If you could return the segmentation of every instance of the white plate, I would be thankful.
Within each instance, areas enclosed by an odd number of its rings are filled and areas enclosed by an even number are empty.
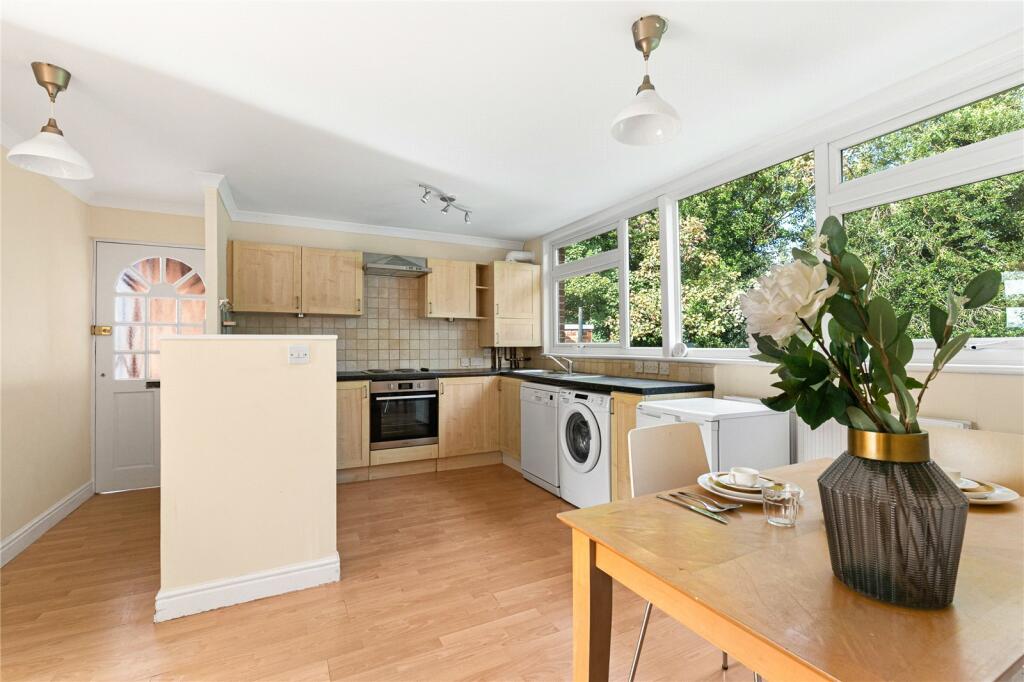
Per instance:
[[[996,505],[1008,503],[1017,499],[1021,496],[1015,491],[992,482],[986,482],[995,487],[995,492],[984,498],[968,498],[969,504],[984,505]]]
[[[757,504],[762,503],[762,497],[760,493],[753,493],[749,494],[725,489],[716,485],[711,473],[705,473],[700,476],[697,481],[700,486],[707,491],[724,498],[739,502]],[[805,492],[801,489],[800,494],[801,500]]]

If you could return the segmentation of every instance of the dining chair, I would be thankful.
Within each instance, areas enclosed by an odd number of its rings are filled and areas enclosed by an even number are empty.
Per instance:
[[[685,424],[681,423],[635,429],[628,433],[628,444],[631,491],[633,497],[644,495],[693,484],[701,474],[709,473],[709,466],[700,430],[696,424]],[[642,621],[629,676],[629,682],[634,680],[653,605],[648,601],[644,608]],[[729,669],[728,653],[722,652],[722,670]]]

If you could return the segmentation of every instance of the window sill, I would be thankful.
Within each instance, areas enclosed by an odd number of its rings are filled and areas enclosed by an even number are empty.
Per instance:
[[[682,357],[669,357],[648,355],[602,353],[596,352],[586,353],[553,351],[545,353],[578,360],[606,360],[644,362],[664,362],[689,364],[714,365],[767,366],[767,364],[751,358],[738,355],[732,357],[689,355]],[[964,374],[987,374],[1024,376],[1024,365],[953,363],[942,369],[943,373]],[[927,373],[931,368],[931,362],[912,362],[907,367],[908,371]]]

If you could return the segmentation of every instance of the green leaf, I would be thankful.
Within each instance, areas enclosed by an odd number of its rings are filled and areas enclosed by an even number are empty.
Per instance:
[[[947,290],[947,321],[946,325],[951,328],[955,325],[959,316],[963,309],[963,298],[955,295],[951,285]]]
[[[933,367],[937,370],[941,370],[964,346],[970,337],[970,333],[964,332],[950,339],[936,354],[933,360]]]
[[[923,388],[924,385],[916,379],[908,376],[903,381],[906,388],[911,389],[918,389]]]
[[[798,260],[812,267],[821,264],[822,261],[816,256],[804,250],[794,247],[791,251],[792,257],[796,260]]]
[[[857,291],[867,283],[869,278],[869,274],[867,268],[855,254],[847,252],[842,255],[840,259],[840,269],[842,273],[849,290],[853,291]]]
[[[1002,275],[996,270],[988,270],[975,276],[964,290],[963,296],[968,300],[964,303],[964,308],[971,309],[980,307],[991,301],[998,293]]]
[[[897,336],[897,340],[907,329],[912,318],[912,312],[907,312],[897,317],[897,325],[898,329]]]
[[[771,337],[754,334],[753,338],[758,349],[763,354],[773,358],[780,359],[786,354]]]
[[[912,339],[907,334],[902,334],[887,351],[887,355],[890,360],[902,367],[909,363],[913,356],[914,348]]]
[[[834,319],[845,329],[858,334],[866,331],[867,327],[864,323],[853,302],[842,296],[834,296],[829,300],[828,309],[832,314]]]
[[[773,410],[783,412],[788,411],[793,408],[797,401],[797,397],[792,397],[786,394],[781,394],[779,395],[762,399],[761,402],[766,406]]]
[[[853,428],[865,431],[878,431],[874,423],[867,415],[864,411],[854,406],[850,406],[846,408],[846,413]]]
[[[901,407],[900,411],[905,420],[908,424],[916,424],[917,416],[916,404],[900,377],[894,377],[893,381],[899,403]]]
[[[828,250],[834,256],[841,257],[845,250],[848,241],[846,231],[841,222],[834,216],[829,216],[824,222],[821,229],[821,234],[827,236]]]
[[[896,315],[889,301],[883,297],[876,297],[869,302],[867,310],[868,316],[868,333],[883,347],[887,347],[895,340],[898,330]]]
[[[830,373],[830,368],[824,357],[819,353],[789,354],[783,358],[782,362],[792,375],[801,379],[808,385],[814,385],[826,379]]]
[[[875,411],[892,433],[905,433],[906,431],[902,424],[888,411],[875,406]]]
[[[935,341],[937,347],[940,347],[946,342],[948,313],[935,304],[930,304],[929,311],[929,326],[932,337]]]

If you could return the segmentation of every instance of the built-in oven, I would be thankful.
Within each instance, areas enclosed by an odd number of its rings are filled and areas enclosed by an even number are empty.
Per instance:
[[[376,450],[433,444],[438,442],[438,381],[434,379],[385,381],[370,381],[370,450]]]

